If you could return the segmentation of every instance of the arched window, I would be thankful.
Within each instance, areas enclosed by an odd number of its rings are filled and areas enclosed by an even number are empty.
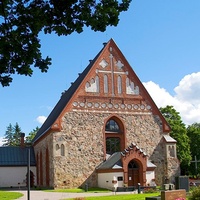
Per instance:
[[[106,75],[104,75],[104,93],[108,93],[108,76]]]
[[[97,76],[95,77],[96,87],[96,92],[99,92],[99,77]]]
[[[122,81],[121,76],[118,76],[117,82],[118,86],[118,94],[121,94],[122,92]]]
[[[61,144],[61,156],[65,156],[65,148],[63,144]]]
[[[108,155],[112,155],[113,153],[123,151],[125,147],[125,142],[124,129],[122,124],[118,118],[114,117],[112,117],[106,122],[105,129],[105,150],[106,158]]]
[[[119,133],[120,131],[120,130],[119,126],[115,120],[112,119],[110,120],[106,123],[106,127],[105,130],[111,132],[115,132]]]
[[[137,164],[137,163],[132,160],[133,161],[129,162],[128,167],[130,169],[138,169],[139,168]]]

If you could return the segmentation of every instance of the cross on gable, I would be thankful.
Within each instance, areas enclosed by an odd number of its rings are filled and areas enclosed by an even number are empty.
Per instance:
[[[109,58],[110,58],[110,65],[111,71],[103,70],[98,70],[97,68],[96,73],[111,73],[111,81],[112,95],[114,96],[115,91],[114,90],[114,74],[127,74],[128,76],[128,72],[118,72],[114,71],[113,61],[113,57],[112,53],[111,54],[110,52]],[[118,69],[120,69],[125,65],[119,60],[118,60],[115,65],[116,67],[117,65]],[[103,59],[99,64],[103,68],[107,67],[108,63]],[[112,49],[111,47],[110,50],[111,53],[112,51]]]

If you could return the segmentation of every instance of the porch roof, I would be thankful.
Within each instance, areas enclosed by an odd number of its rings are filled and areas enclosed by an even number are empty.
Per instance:
[[[97,169],[117,169],[122,168],[121,156],[121,152],[115,152],[115,153],[111,155],[108,159],[99,166],[98,165]]]

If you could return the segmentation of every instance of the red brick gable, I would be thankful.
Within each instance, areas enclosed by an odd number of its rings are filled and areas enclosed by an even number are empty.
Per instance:
[[[37,134],[33,142],[36,141],[53,130],[61,130],[61,121],[66,112],[80,110],[84,112],[90,111],[93,112],[111,112],[112,114],[123,113],[145,114],[154,114],[157,118],[161,120],[162,124],[161,125],[164,133],[170,132],[170,128],[154,102],[137,76],[124,56],[113,40],[112,39],[107,43],[105,44],[103,48],[80,75],[67,91],[64,92],[62,96]]]
[[[162,115],[152,99],[139,79],[120,50],[112,39],[104,46],[104,47],[100,54],[92,62],[92,66],[89,71],[85,76],[81,83],[66,106],[59,118],[61,119],[64,114],[65,113],[71,110],[77,110],[99,112],[106,112],[110,111],[113,113],[125,112],[128,113],[152,113],[160,118],[162,122],[163,132],[169,132],[170,128]]]

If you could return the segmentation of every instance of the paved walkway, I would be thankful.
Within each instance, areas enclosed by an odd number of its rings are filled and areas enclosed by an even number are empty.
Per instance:
[[[53,192],[47,192],[35,190],[31,191],[30,192],[30,200],[58,200],[70,198],[82,197],[97,196],[104,196],[124,194],[131,194],[134,192],[119,192],[113,193],[115,192],[101,193],[71,193]],[[24,194],[24,196],[16,200],[27,200],[27,191],[23,190],[13,190],[11,191],[19,192]]]

